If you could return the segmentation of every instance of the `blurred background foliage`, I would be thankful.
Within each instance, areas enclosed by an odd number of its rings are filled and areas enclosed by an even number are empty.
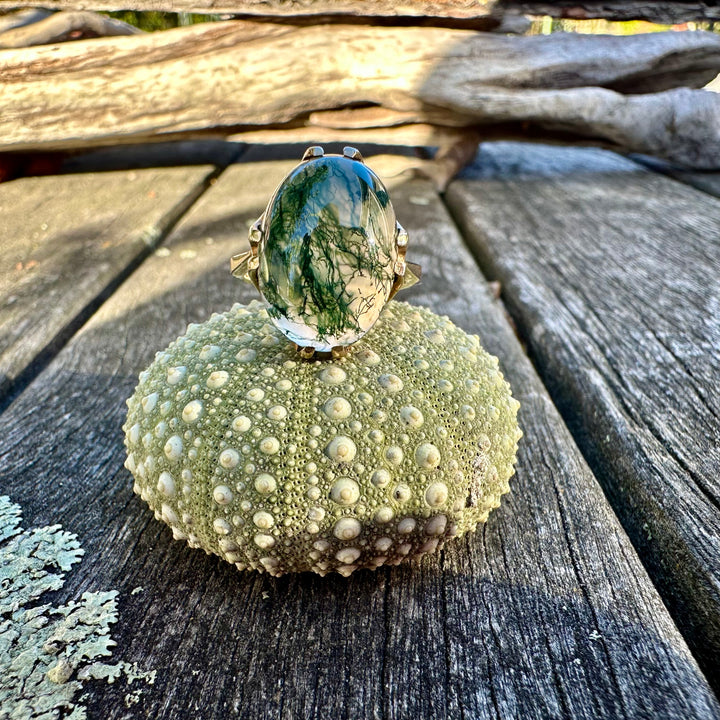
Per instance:
[[[570,32],[590,34],[630,35],[671,30],[681,31],[688,30],[706,30],[720,33],[720,22],[691,22],[675,25],[658,24],[641,20],[629,21],[611,21],[600,19],[577,20],[573,19],[559,19],[548,16],[531,17],[531,23],[526,35],[550,34],[556,32]],[[203,23],[232,19],[232,15],[207,14],[182,12],[181,13],[146,11],[142,12],[128,11],[117,11],[104,13],[148,32],[163,30]]]
[[[555,32],[570,32],[592,34],[630,35],[671,30],[681,31],[688,30],[704,30],[716,32],[720,32],[720,22],[688,22],[676,25],[654,23],[642,20],[626,21],[611,21],[600,19],[577,20],[573,19],[559,19],[546,16],[533,18],[530,28],[526,34],[549,34]]]
[[[138,12],[134,11],[117,11],[100,13],[127,23],[147,32],[152,32],[210,22],[214,22],[226,19],[231,19],[232,16],[212,14],[191,13],[183,12],[178,13],[151,11]]]

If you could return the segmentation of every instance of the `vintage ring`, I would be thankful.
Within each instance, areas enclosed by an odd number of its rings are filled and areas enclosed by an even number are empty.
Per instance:
[[[325,154],[321,146],[307,148],[300,164],[285,177],[272,196],[264,213],[252,226],[249,235],[250,249],[231,258],[232,275],[251,282],[270,305],[268,313],[281,332],[296,344],[303,357],[311,357],[315,351],[341,354],[373,326],[386,302],[399,290],[415,284],[420,278],[420,267],[405,261],[408,235],[397,221],[386,188],[374,172],[368,168],[358,150],[347,146],[341,155]]]

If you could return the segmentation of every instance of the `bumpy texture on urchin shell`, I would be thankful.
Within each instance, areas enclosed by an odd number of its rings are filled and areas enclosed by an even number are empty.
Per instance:
[[[479,340],[428,310],[390,301],[372,330],[342,359],[304,361],[271,321],[263,305],[255,301],[191,326],[141,374],[124,427],[128,452],[126,466],[135,477],[134,489],[173,530],[174,537],[218,555],[242,569],[264,570],[274,575],[302,571],[350,573],[356,569],[391,564],[437,549],[446,539],[474,530],[507,491],[521,433],[516,422],[518,404],[498,369],[498,361],[480,347]]]

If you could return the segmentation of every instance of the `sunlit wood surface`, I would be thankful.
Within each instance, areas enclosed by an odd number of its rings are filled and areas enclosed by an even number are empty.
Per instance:
[[[276,579],[236,568],[177,541],[136,496],[124,460],[121,426],[138,373],[190,323],[254,297],[254,290],[231,277],[227,259],[245,247],[248,228],[303,148],[247,147],[236,162],[194,149],[191,167],[138,169],[139,160],[112,155],[112,173],[103,154],[72,160],[73,175],[18,179],[0,184],[0,206],[10,209],[14,269],[0,276],[0,294],[17,318],[28,318],[28,342],[23,356],[11,342],[2,354],[18,358],[0,417],[0,490],[22,506],[26,527],[58,523],[78,536],[87,554],[56,595],[63,602],[93,590],[119,590],[114,657],[158,674],[129,707],[126,684],[86,683],[89,718],[639,718],[719,718],[720,708],[708,682],[717,686],[718,490],[718,251],[720,207],[715,197],[606,152],[489,143],[442,197],[430,182],[404,173],[417,161],[406,155],[369,156],[368,162],[387,182],[399,218],[411,235],[408,257],[424,266],[423,280],[402,298],[448,315],[494,353],[522,405],[519,419],[524,435],[510,493],[481,530],[412,565],[357,572],[350,577],[298,575]],[[46,335],[32,289],[50,296]],[[184,164],[183,154],[173,149],[161,164]],[[147,252],[139,249],[147,227],[153,240]],[[43,280],[50,268],[57,274],[49,292]]]

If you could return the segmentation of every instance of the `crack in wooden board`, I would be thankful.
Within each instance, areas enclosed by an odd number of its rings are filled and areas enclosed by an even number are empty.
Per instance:
[[[503,296],[552,395],[599,479],[672,613],[715,687],[720,687],[717,659],[720,655],[720,407],[716,390],[720,376],[720,258],[717,241],[720,225],[720,204],[716,199],[647,170],[626,159],[600,150],[565,150],[500,143],[483,145],[474,166],[450,186],[447,198],[453,212],[486,272],[503,285]]]

